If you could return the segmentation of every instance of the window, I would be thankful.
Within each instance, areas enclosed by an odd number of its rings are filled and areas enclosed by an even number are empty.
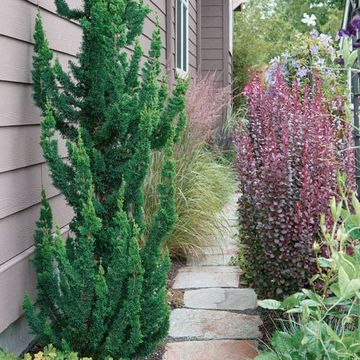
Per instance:
[[[176,7],[176,67],[179,74],[185,76],[188,71],[188,0],[177,0]]]
[[[234,23],[233,19],[234,15],[233,8],[233,1],[231,0],[229,0],[229,50],[232,55],[233,51],[233,29]]]

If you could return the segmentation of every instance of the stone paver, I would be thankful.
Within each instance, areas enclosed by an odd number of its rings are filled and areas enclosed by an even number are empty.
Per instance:
[[[174,281],[173,288],[176,289],[185,289],[208,288],[212,287],[229,288],[237,288],[239,285],[240,271],[236,267],[224,266],[202,266],[196,267],[185,267],[180,269]]]
[[[204,257],[189,258],[186,263],[190,266],[214,266],[229,265],[232,257],[232,255],[215,254],[211,254]]]
[[[172,310],[170,318],[169,342],[163,360],[241,360],[254,359],[257,355],[257,340],[261,335],[259,328],[262,322],[259,316],[246,314],[240,312],[255,309],[257,304],[255,292],[251,289],[239,287],[241,272],[237,267],[229,266],[232,256],[237,255],[237,233],[238,229],[236,212],[238,194],[235,195],[223,210],[223,218],[227,219],[224,225],[224,231],[216,247],[206,247],[202,249],[203,256],[188,258],[186,267],[180,269],[174,281],[173,288],[184,292],[182,308]]]
[[[235,266],[186,266],[181,268],[180,268],[178,272],[179,274],[184,273],[200,273],[198,272],[205,273],[212,273],[210,274],[219,273],[235,273],[239,274],[242,272]]]
[[[257,354],[257,345],[255,341],[233,340],[218,340],[214,341],[199,341],[170,343],[167,345],[167,349],[164,360],[244,360],[253,359]]]
[[[207,289],[189,290],[184,293],[184,305],[188,308],[218,310],[235,310],[242,311],[250,309],[255,309],[257,306],[257,297],[255,291],[252,289],[234,289],[212,288]]]
[[[224,311],[203,310],[183,309],[175,309],[171,312],[170,321],[170,327],[169,336],[174,339],[189,339],[204,340],[227,339],[255,339],[261,336],[259,329],[261,322],[260,318],[256,316]]]
[[[229,265],[231,261],[232,257],[236,255],[238,251],[237,245],[229,245],[225,244],[224,246],[220,247],[207,247],[203,249],[203,254],[201,255],[190,257],[187,260],[187,266],[214,266]]]

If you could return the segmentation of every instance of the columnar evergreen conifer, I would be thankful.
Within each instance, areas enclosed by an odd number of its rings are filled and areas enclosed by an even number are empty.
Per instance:
[[[57,230],[54,236],[51,209],[43,192],[42,209],[35,236],[36,251],[34,261],[38,283],[37,308],[33,306],[29,298],[25,298],[24,305],[31,329],[43,344],[51,343],[61,349],[78,351],[80,355],[101,359],[110,356],[116,359],[128,359],[151,353],[167,334],[169,313],[166,298],[166,275],[170,262],[166,246],[166,236],[176,220],[173,183],[175,170],[172,155],[172,145],[185,125],[184,100],[187,82],[178,82],[169,96],[166,78],[159,82],[161,42],[159,28],[154,31],[149,52],[142,68],[143,53],[138,41],[148,9],[141,0],[84,0],[83,9],[78,10],[70,9],[65,0],[55,0],[59,16],[80,22],[83,30],[83,42],[76,62],[69,62],[70,72],[64,71],[58,60],[53,61],[53,54],[46,39],[40,16],[36,19],[33,80],[34,100],[43,113],[41,145],[50,169],[54,185],[59,189],[73,209],[75,215],[70,225],[71,232],[65,243]],[[162,151],[166,154],[159,186],[159,207],[150,224],[145,222],[143,214],[143,183],[149,167],[152,151]],[[65,162],[58,151],[58,144],[54,137],[57,130],[67,142],[68,158]]]

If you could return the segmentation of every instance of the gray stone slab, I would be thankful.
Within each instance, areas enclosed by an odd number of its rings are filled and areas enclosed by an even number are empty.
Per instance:
[[[184,293],[184,305],[188,308],[218,310],[234,310],[241,311],[251,309],[255,309],[257,306],[257,297],[255,291],[252,289],[232,289],[212,288],[207,289],[189,290]]]
[[[191,341],[171,343],[167,344],[166,348],[166,352],[164,355],[163,360],[221,360],[219,359],[228,360],[245,360],[254,359],[258,354],[256,341],[248,340],[215,340],[211,341]]]
[[[259,316],[248,315],[225,311],[203,310],[181,309],[175,309],[171,312],[170,321],[170,327],[169,336],[174,339],[203,340],[230,339],[242,340],[243,339],[256,339],[262,336],[259,330],[261,323]]]
[[[231,255],[219,254],[210,254],[212,255],[208,255],[201,257],[192,257],[187,260],[187,264],[190,266],[218,266],[231,264],[230,263],[232,257]]]
[[[202,254],[195,256],[190,256],[187,260],[187,266],[220,266],[229,265],[233,256],[236,256],[238,252],[237,246],[232,244],[226,244],[221,247],[206,247],[202,249]]]
[[[200,266],[198,267],[187,267],[180,269],[174,281],[173,288],[176,289],[185,289],[208,288],[218,287],[223,288],[237,288],[239,284],[240,271],[236,267],[224,266]]]
[[[240,271],[238,267],[234,266],[186,266],[179,269],[179,273],[200,273],[198,272],[207,273],[240,273]]]

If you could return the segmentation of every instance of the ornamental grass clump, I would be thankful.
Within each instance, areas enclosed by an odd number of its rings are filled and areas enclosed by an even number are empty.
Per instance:
[[[212,137],[220,121],[223,109],[228,105],[231,99],[231,91],[229,87],[222,88],[216,87],[215,74],[209,74],[202,79],[198,76],[191,80],[186,97],[187,127],[174,149],[174,155],[176,171],[174,180],[175,186],[175,203],[177,215],[176,223],[172,231],[168,234],[167,241],[171,257],[202,256],[205,248],[220,246],[223,239],[228,235],[227,220],[221,212],[226,203],[235,190],[235,178],[234,173],[230,166],[223,161],[219,161],[219,153],[215,154],[208,142],[212,142]],[[151,218],[157,206],[158,198],[156,189],[159,178],[159,171],[164,155],[158,152],[153,154],[149,174],[145,181],[145,218]]]
[[[46,39],[40,16],[36,19],[33,85],[35,103],[43,111],[41,145],[50,170],[54,186],[61,191],[75,214],[70,226],[70,234],[64,243],[58,230],[53,236],[53,221],[51,209],[43,192],[41,216],[36,229],[34,266],[36,270],[38,294],[36,308],[26,296],[24,306],[31,330],[42,344],[52,344],[61,350],[77,352],[81,357],[131,359],[151,353],[166,335],[169,325],[169,311],[166,298],[166,277],[170,262],[164,239],[175,223],[174,182],[175,171],[172,148],[185,124],[185,104],[186,82],[178,82],[170,96],[167,90],[167,78],[159,83],[161,43],[160,31],[157,27],[153,34],[150,49],[144,65],[140,66],[143,53],[137,39],[141,35],[144,21],[149,11],[142,1],[124,0],[84,0],[82,10],[71,10],[64,0],[55,0],[59,16],[81,23],[84,38],[75,64],[70,61],[70,73],[65,72],[58,61],[53,62],[53,54]],[[152,217],[145,221],[143,185],[154,151],[164,152],[157,188],[159,201]],[[69,159],[62,159],[54,136],[58,130],[66,141]],[[133,52],[128,56],[128,47],[133,47]]]
[[[252,80],[246,88],[248,107],[246,122],[240,123],[235,139],[235,144],[237,151],[237,165],[240,182],[241,197],[239,202],[240,232],[247,273],[252,286],[256,289],[260,297],[281,297],[296,291],[307,285],[314,271],[315,259],[313,245],[319,231],[320,214],[327,213],[327,204],[336,191],[337,171],[347,166],[346,156],[351,156],[351,152],[337,151],[338,130],[333,118],[327,110],[321,88],[321,82],[315,78],[314,92],[307,85],[300,91],[296,83],[292,86],[288,85],[279,71],[271,85],[265,89],[258,79]],[[350,125],[343,123],[344,128]]]
[[[190,135],[192,139],[198,143],[201,142],[214,142],[214,136],[222,127],[223,114],[231,104],[232,96],[232,89],[231,85],[223,87],[219,86],[216,82],[217,78],[217,72],[210,72],[205,75],[197,74],[190,82],[186,98],[186,108],[191,135]]]

